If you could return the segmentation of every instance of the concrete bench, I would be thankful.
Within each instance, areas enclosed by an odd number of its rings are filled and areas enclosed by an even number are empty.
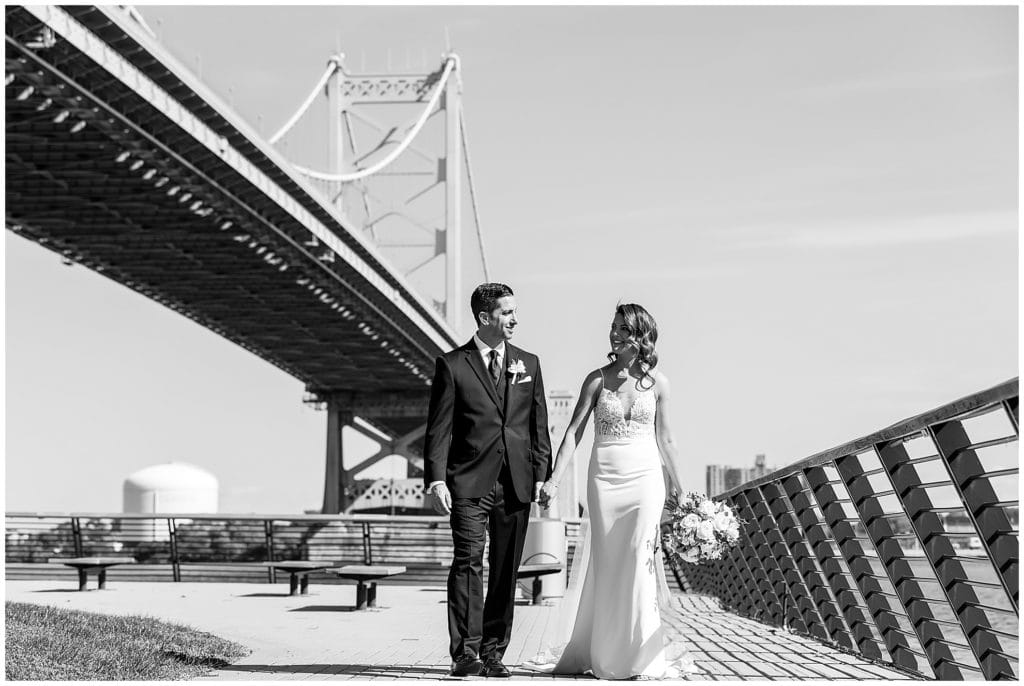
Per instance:
[[[369,607],[376,607],[376,585],[377,580],[406,572],[406,566],[370,565],[346,565],[341,567],[330,569],[330,572],[341,578],[357,580],[357,591],[356,610],[363,610]]]
[[[532,578],[532,604],[536,605],[542,603],[542,581],[540,577],[545,575],[558,573],[562,571],[564,567],[559,563],[522,564],[517,571],[517,579]]]
[[[80,558],[50,558],[48,562],[54,564],[63,564],[76,569],[78,573],[79,585],[79,591],[85,591],[87,587],[87,577],[89,571],[97,570],[98,582],[98,589],[102,590],[106,588],[106,568],[122,564],[134,564],[136,560],[130,557],[82,557]]]
[[[335,567],[337,563],[328,561],[288,560],[281,561],[268,561],[260,563],[267,567],[284,571],[290,573],[289,582],[290,590],[289,595],[293,596],[297,594],[308,595],[309,574],[313,572],[328,569]]]

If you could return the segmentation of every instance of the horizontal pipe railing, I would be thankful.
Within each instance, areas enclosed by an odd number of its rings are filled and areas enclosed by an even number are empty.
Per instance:
[[[716,496],[736,508],[745,522],[738,545],[723,560],[702,565],[682,563],[675,567],[685,588],[717,597],[735,612],[795,631],[920,675],[945,680],[1018,678],[1018,379],[1014,379],[787,466]]]
[[[26,512],[6,512],[5,551],[8,578],[44,577],[65,572],[63,565],[48,562],[54,558],[112,556],[133,558],[138,564],[111,569],[113,578],[185,581],[277,581],[273,569],[266,569],[265,562],[300,559],[342,563],[406,565],[408,572],[395,582],[428,585],[444,585],[453,552],[449,518],[440,516],[344,515],[278,515],[187,513],[144,513]],[[564,520],[571,564],[579,520]],[[325,573],[318,573],[319,581],[339,581]]]
[[[9,563],[45,562],[51,558],[106,555],[130,556],[142,563],[171,564],[177,581],[181,563],[258,562],[292,559],[339,559],[368,563],[377,557],[383,560],[398,558],[438,565],[450,559],[451,536],[447,517],[392,517],[385,515],[240,515],[197,513],[52,513],[10,512],[6,514],[5,562]]]
[[[102,518],[131,519],[166,519],[170,517],[176,519],[220,520],[291,521],[374,522],[401,523],[422,523],[426,522],[449,523],[449,516],[425,516],[370,514],[305,514],[301,515],[291,514],[216,513],[116,513],[94,512],[24,511],[7,511],[5,517],[44,518]]]

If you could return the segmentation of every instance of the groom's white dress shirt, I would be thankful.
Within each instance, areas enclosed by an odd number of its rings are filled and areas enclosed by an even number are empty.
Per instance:
[[[489,368],[491,349],[496,350],[498,354],[498,367],[502,369],[505,356],[505,342],[501,341],[496,347],[492,348],[482,341],[477,334],[473,334],[473,341],[482,357],[485,368]],[[431,482],[428,488],[428,492],[432,492],[437,484],[445,484],[443,480]]]

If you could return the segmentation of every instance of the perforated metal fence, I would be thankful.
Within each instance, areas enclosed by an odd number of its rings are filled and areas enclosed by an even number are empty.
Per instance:
[[[720,562],[701,565],[681,564],[676,568],[685,589],[716,596],[735,612],[796,631],[928,677],[943,679],[1018,679],[1018,381],[1014,379],[992,389],[962,399],[742,485],[717,497],[731,503],[746,521],[739,544]]]

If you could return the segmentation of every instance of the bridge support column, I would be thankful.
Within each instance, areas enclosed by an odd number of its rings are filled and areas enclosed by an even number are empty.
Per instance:
[[[325,485],[322,514],[340,514],[354,498],[351,473],[344,468],[342,432],[345,426],[351,426],[353,422],[353,412],[344,409],[336,399],[332,398],[327,401],[327,428]]]
[[[446,151],[444,167],[446,194],[445,207],[445,258],[446,278],[445,301],[445,317],[452,328],[457,332],[461,331],[463,303],[462,298],[461,259],[462,236],[461,227],[461,206],[462,202],[460,168],[462,154],[459,112],[461,106],[459,85],[461,76],[455,72],[447,82],[443,98],[446,129]]]
[[[333,174],[344,174],[345,150],[344,121],[345,111],[347,104],[342,94],[342,89],[345,78],[343,66],[344,54],[339,54],[332,57],[330,61],[337,62],[337,69],[328,81],[326,87],[328,99],[328,110],[330,118],[328,132],[328,143],[329,171]],[[343,184],[339,182],[331,194],[335,198],[334,203],[339,210],[343,209]]]
[[[363,429],[358,424],[353,424],[352,428],[362,433],[370,439],[379,443],[380,447],[375,453],[364,459],[347,471],[353,477],[386,458],[394,455],[405,459],[408,463],[406,472],[408,477],[422,476],[423,460],[421,453],[413,446],[422,441],[426,428],[426,423],[401,436],[387,438]]]
[[[426,427],[422,422],[426,419],[430,391],[426,389],[365,393],[346,390],[307,389],[310,397],[307,401],[328,412],[324,493],[321,511],[325,514],[343,514],[356,500],[356,477],[367,468],[391,455],[397,455],[408,461],[407,474],[411,477],[422,476],[423,462],[420,447]],[[347,426],[378,444],[380,448],[368,457],[350,457],[348,466],[344,463],[342,433]]]

